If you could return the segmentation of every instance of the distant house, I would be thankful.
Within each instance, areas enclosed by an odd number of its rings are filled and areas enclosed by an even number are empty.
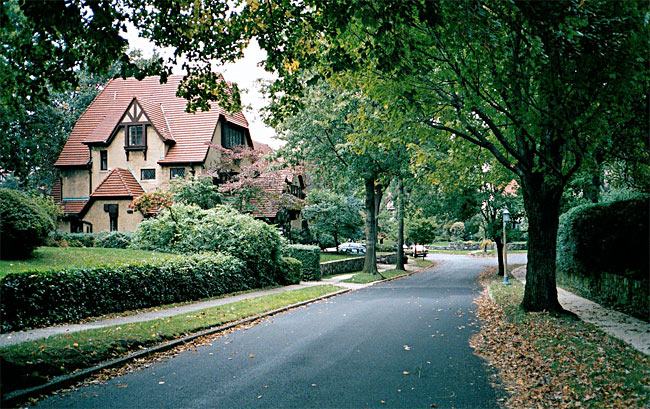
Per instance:
[[[226,148],[241,146],[253,147],[247,120],[241,111],[231,115],[213,102],[209,112],[185,113],[187,100],[175,96],[182,76],[170,76],[166,84],[159,84],[159,77],[148,77],[141,81],[132,78],[111,80],[80,117],[54,166],[60,170],[61,174],[50,194],[63,206],[64,218],[58,227],[59,231],[76,232],[109,231],[133,231],[144,216],[128,208],[132,200],[146,192],[168,189],[173,178],[184,178],[202,173],[220,158],[220,151],[210,145],[217,145]]]

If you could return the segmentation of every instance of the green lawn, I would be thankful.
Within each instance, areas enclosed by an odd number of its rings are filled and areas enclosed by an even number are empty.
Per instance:
[[[321,253],[320,258],[320,263],[325,262],[337,260],[348,259],[350,258],[363,257],[360,255],[344,254],[332,253]]]
[[[372,283],[370,282],[378,281],[384,279],[378,275],[374,275],[358,272],[354,276],[344,281],[345,282],[361,284]],[[385,278],[390,278],[405,274],[407,272],[400,270],[388,270],[381,273]]]
[[[338,291],[340,287],[329,285],[321,285],[292,291],[258,297],[161,319],[95,329],[59,335],[6,347],[0,349],[3,391],[7,392],[42,382],[48,377],[70,373],[78,369],[90,367],[104,361],[136,351],[142,347],[149,346],[208,328],[224,324]]]
[[[87,267],[105,264],[112,264],[156,258],[162,258],[171,257],[172,254],[148,251],[120,249],[100,248],[81,248],[71,247],[67,248],[53,247],[40,247],[35,250],[32,258],[25,260],[0,260],[0,278],[12,273],[19,273],[27,271],[41,271],[74,267]]]

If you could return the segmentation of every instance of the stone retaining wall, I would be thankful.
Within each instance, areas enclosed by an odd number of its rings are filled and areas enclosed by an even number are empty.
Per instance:
[[[320,263],[321,275],[323,276],[325,275],[340,274],[352,272],[359,271],[363,268],[365,258],[361,257],[354,258],[324,262]]]
[[[464,251],[472,251],[481,250],[480,243],[474,243],[460,242],[458,243],[451,243],[447,246],[436,246],[428,245],[425,247],[429,250],[441,250]],[[527,243],[507,243],[507,248],[509,251],[516,250],[527,250]],[[496,248],[495,244],[493,243],[488,246],[488,250],[495,250]]]

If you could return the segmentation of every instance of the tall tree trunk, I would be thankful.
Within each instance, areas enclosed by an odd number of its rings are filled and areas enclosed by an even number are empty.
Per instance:
[[[556,283],[556,245],[559,217],[560,201],[564,186],[558,183],[554,184],[544,181],[544,175],[534,174],[521,179],[524,204],[527,213],[529,225],[528,236],[528,259],[525,291],[521,307],[526,311],[547,311],[560,312],[564,311],[558,301]]]
[[[404,190],[403,181],[400,177],[398,180],[397,209],[398,226],[397,249],[397,255],[396,270],[405,270],[404,253],[403,247],[404,241]]]
[[[336,252],[337,254],[339,251],[339,244],[338,235],[336,232],[333,234],[335,242]]]
[[[491,238],[494,240],[496,249],[497,249],[498,265],[498,275],[503,276],[504,274],[503,248],[503,244],[502,235],[497,234],[496,236]]]
[[[377,227],[376,214],[376,201],[375,178],[365,179],[365,216],[366,250],[363,271],[361,272],[374,275],[379,273],[377,269],[376,250]]]

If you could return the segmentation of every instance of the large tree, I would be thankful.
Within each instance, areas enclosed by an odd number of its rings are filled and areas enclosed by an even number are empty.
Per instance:
[[[361,202],[354,195],[346,195],[340,194],[328,189],[314,189],[306,197],[306,205],[302,211],[303,217],[308,221],[311,231],[319,238],[328,235],[332,236],[337,250],[341,239],[359,237],[363,227],[362,210]]]
[[[250,5],[233,22],[248,19],[256,24],[247,26],[261,38],[260,45],[268,51],[267,67],[277,70],[280,78],[275,87],[278,115],[285,113],[300,84],[297,67],[320,66],[323,75],[339,72],[353,73],[371,96],[396,110],[406,107],[433,130],[465,140],[488,150],[501,165],[512,171],[520,183],[529,224],[529,246],[527,283],[522,307],[529,311],[547,310],[560,311],[555,283],[556,237],[561,197],[566,184],[597,147],[609,139],[611,131],[630,121],[631,112],[627,107],[635,104],[646,105],[648,74],[646,3],[601,1],[529,2],[487,0],[382,2],[341,0],[333,3],[283,1]]]

